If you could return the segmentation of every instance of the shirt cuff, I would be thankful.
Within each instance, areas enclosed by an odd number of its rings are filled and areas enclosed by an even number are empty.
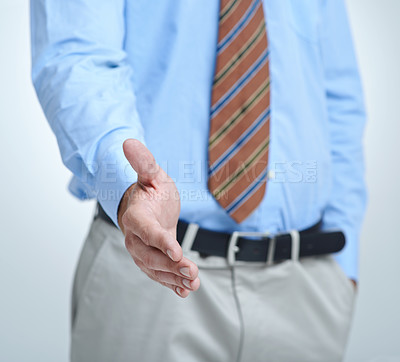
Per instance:
[[[102,144],[101,148],[106,151],[99,150],[98,165],[94,186],[94,191],[97,199],[106,213],[118,228],[118,208],[122,197],[126,191],[133,183],[137,182],[137,174],[133,169],[124,155],[122,145],[125,140],[129,138],[136,138],[126,135],[119,135],[117,140],[114,138],[111,146]],[[139,140],[144,143],[143,139]]]

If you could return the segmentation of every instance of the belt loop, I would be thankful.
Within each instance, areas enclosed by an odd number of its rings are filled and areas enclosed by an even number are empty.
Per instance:
[[[266,262],[267,266],[271,266],[273,264],[274,260],[275,249],[276,245],[276,241],[275,237],[271,237],[269,243],[267,255],[267,260]]]
[[[300,235],[298,231],[296,230],[292,230],[290,231],[292,247],[291,248],[291,257],[292,261],[297,261],[299,260],[300,242]]]
[[[194,223],[190,223],[188,226],[183,239],[181,245],[183,252],[186,252],[191,250],[192,246],[197,234],[198,228],[199,230],[199,225]]]

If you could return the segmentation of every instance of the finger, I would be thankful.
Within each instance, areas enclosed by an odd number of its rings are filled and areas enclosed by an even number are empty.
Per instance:
[[[187,289],[191,291],[197,291],[200,286],[200,282],[199,278],[194,279],[196,280],[191,280],[183,278],[171,273],[159,271],[153,271],[155,279],[161,283],[166,283],[180,287],[184,289]]]
[[[150,278],[162,284],[164,283],[180,287],[191,291],[195,291],[199,288],[200,284],[199,278],[192,280],[187,279],[172,273],[168,272],[161,271],[149,269],[140,261],[136,263],[140,268],[140,269],[146,273]]]
[[[190,293],[188,290],[183,288],[171,285],[164,283],[166,284],[161,284],[169,288],[175,292],[178,296],[182,298],[186,298]]]
[[[186,298],[190,293],[190,291],[186,289],[172,285],[165,283],[163,283],[161,284],[169,288],[175,292],[178,296],[182,298]]]
[[[127,247],[132,256],[138,259],[149,269],[167,272],[175,274],[183,278],[193,280],[197,278],[198,274],[198,269],[195,263],[184,257],[178,262],[174,262],[157,249],[146,245],[136,236],[132,235],[129,243],[126,243]]]
[[[123,216],[124,221],[124,225],[130,225],[130,230],[146,244],[160,250],[172,260],[176,262],[180,261],[183,255],[182,248],[176,239],[168,232],[163,228],[160,225],[157,221],[150,221],[143,217],[139,218],[134,215],[134,210],[129,209]]]
[[[191,291],[195,291],[199,288],[200,284],[200,282],[199,278],[197,278],[193,280],[191,280],[184,278],[172,273],[155,270],[148,269],[148,272],[153,276],[154,280],[158,281],[160,283],[165,283],[180,287],[184,289],[187,289]]]
[[[160,284],[174,291],[179,297],[186,298],[190,293],[190,291],[186,289],[172,284],[161,282]]]
[[[123,149],[125,156],[133,168],[137,173],[139,182],[145,185],[151,185],[153,180],[155,179],[160,169],[156,162],[154,157],[150,151],[139,141],[135,139],[127,139],[123,144]]]
[[[189,295],[190,291],[186,288],[184,286],[180,286],[173,283],[169,283],[164,281],[160,281],[154,274],[151,270],[146,268],[142,262],[138,261],[137,264],[140,268],[149,278],[158,283],[172,290],[179,296],[183,298],[185,298]]]

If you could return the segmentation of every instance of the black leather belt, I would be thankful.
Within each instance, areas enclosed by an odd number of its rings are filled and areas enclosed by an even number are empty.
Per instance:
[[[228,262],[232,263],[236,261],[259,262],[275,262],[293,258],[295,252],[297,257],[304,257],[328,254],[340,251],[345,246],[345,237],[342,231],[321,231],[321,221],[307,229],[297,232],[273,234],[258,232],[253,233],[244,232],[224,233],[200,228],[195,224],[189,224],[179,219],[177,227],[177,240],[184,248],[188,245],[182,245],[189,243],[190,249],[199,252],[202,257],[213,256],[228,257]],[[115,225],[98,203],[98,211],[96,217],[101,219],[115,226]],[[295,246],[295,239],[298,244]]]

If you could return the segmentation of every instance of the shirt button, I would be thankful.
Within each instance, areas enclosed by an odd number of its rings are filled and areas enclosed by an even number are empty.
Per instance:
[[[267,176],[268,179],[271,180],[275,179],[275,171],[273,170],[269,170]]]

